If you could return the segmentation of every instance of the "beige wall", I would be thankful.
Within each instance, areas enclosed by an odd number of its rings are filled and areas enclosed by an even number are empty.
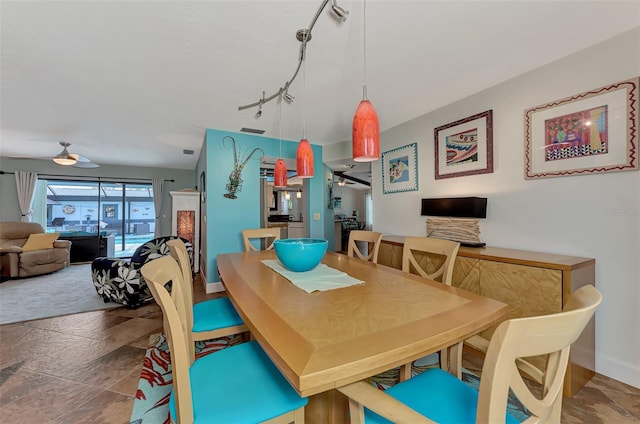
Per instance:
[[[381,136],[382,152],[414,142],[418,143],[419,191],[389,194],[382,194],[380,163],[372,165],[372,192],[374,208],[374,229],[387,234],[425,235],[425,217],[420,216],[420,200],[427,197],[484,196],[488,197],[488,216],[481,223],[481,237],[488,245],[596,258],[596,283],[605,298],[596,315],[596,367],[598,372],[640,388],[640,308],[640,177],[637,171],[529,180],[524,180],[524,111],[528,108],[640,75],[640,29],[636,29],[589,48],[386,131]],[[434,128],[484,111],[492,108],[494,116],[494,172],[490,174],[434,180]]]

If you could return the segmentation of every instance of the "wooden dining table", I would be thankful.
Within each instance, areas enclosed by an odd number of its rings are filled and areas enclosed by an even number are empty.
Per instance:
[[[298,393],[309,398],[304,420],[308,423],[347,423],[347,400],[335,388],[374,376],[455,344],[503,320],[507,315],[507,304],[392,268],[328,251],[321,262],[364,282],[357,285],[325,291],[305,292],[262,262],[266,259],[277,259],[273,251],[221,254],[217,256],[219,274],[230,299],[250,330],[251,334]]]

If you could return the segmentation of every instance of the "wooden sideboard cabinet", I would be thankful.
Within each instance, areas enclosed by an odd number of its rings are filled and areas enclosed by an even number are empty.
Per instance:
[[[532,316],[560,312],[571,293],[580,287],[589,284],[595,285],[595,259],[493,247],[474,248],[460,247],[454,266],[452,285],[467,290],[508,303],[510,318]],[[564,395],[570,397],[583,387],[595,373],[595,320],[592,318],[579,339],[572,345],[569,364],[565,378]],[[404,237],[398,236],[384,236],[379,251],[378,263],[400,269],[402,268],[402,253]],[[474,353],[484,353],[495,327],[465,341],[465,350]],[[542,376],[540,369],[544,369],[546,357],[535,357],[518,364],[520,368],[536,380],[540,381]],[[422,266],[429,268],[439,266],[443,258],[424,255],[418,259]]]

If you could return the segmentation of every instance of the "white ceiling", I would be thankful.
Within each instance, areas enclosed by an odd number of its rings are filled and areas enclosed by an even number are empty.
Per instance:
[[[237,132],[243,127],[266,129],[265,136],[278,138],[277,101],[266,103],[261,119],[255,119],[256,108],[239,112],[238,106],[257,101],[265,90],[267,96],[277,91],[295,72],[300,44],[295,38],[296,30],[308,27],[322,0],[254,1],[1,1],[1,130],[0,156],[53,156],[61,151],[58,140],[71,141],[70,152],[84,155],[97,163],[194,169],[206,127]],[[367,64],[368,96],[377,109],[382,131],[632,28],[640,25],[640,1],[436,1],[368,0],[367,5]],[[352,115],[362,96],[363,68],[363,2],[342,0],[337,3],[351,12],[346,23],[337,23],[327,6],[316,23],[307,51],[305,91],[300,74],[291,87],[295,103],[282,105],[282,138],[292,140],[302,138],[303,114],[306,118],[306,135],[312,143],[326,145],[350,139]],[[183,148],[196,151],[193,156],[182,155]]]

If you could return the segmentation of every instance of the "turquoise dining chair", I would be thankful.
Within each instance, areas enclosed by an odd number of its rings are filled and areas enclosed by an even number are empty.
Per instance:
[[[367,423],[374,424],[394,422],[417,423],[505,423],[515,424],[520,422],[507,413],[509,388],[531,414],[530,422],[540,423],[560,423],[564,377],[569,357],[570,345],[575,342],[591,319],[602,300],[601,294],[591,284],[574,291],[562,312],[548,315],[506,320],[498,326],[491,339],[483,367],[478,391],[452,375],[438,368],[433,368],[388,389],[384,392],[363,381],[344,386],[338,389],[349,398],[351,424]],[[535,356],[549,353],[545,379],[541,398],[535,396],[524,381],[516,365],[517,358]]]
[[[173,386],[169,401],[171,419],[175,423],[222,423],[285,422],[304,423],[304,408],[309,399],[300,397],[255,341],[234,345],[192,361],[189,350],[190,339],[185,328],[187,312],[190,308],[184,288],[182,270],[173,257],[163,256],[144,265],[141,271],[155,299],[163,311],[171,357]],[[166,285],[172,281],[172,294],[168,292]]]
[[[186,328],[191,329],[188,333],[191,360],[195,360],[195,342],[237,334],[250,331],[233,306],[228,297],[221,297],[200,302],[193,304],[193,285],[191,267],[186,246],[182,240],[175,239],[167,242],[170,253],[180,266],[182,274],[183,294],[187,303],[193,306],[186,311]]]

